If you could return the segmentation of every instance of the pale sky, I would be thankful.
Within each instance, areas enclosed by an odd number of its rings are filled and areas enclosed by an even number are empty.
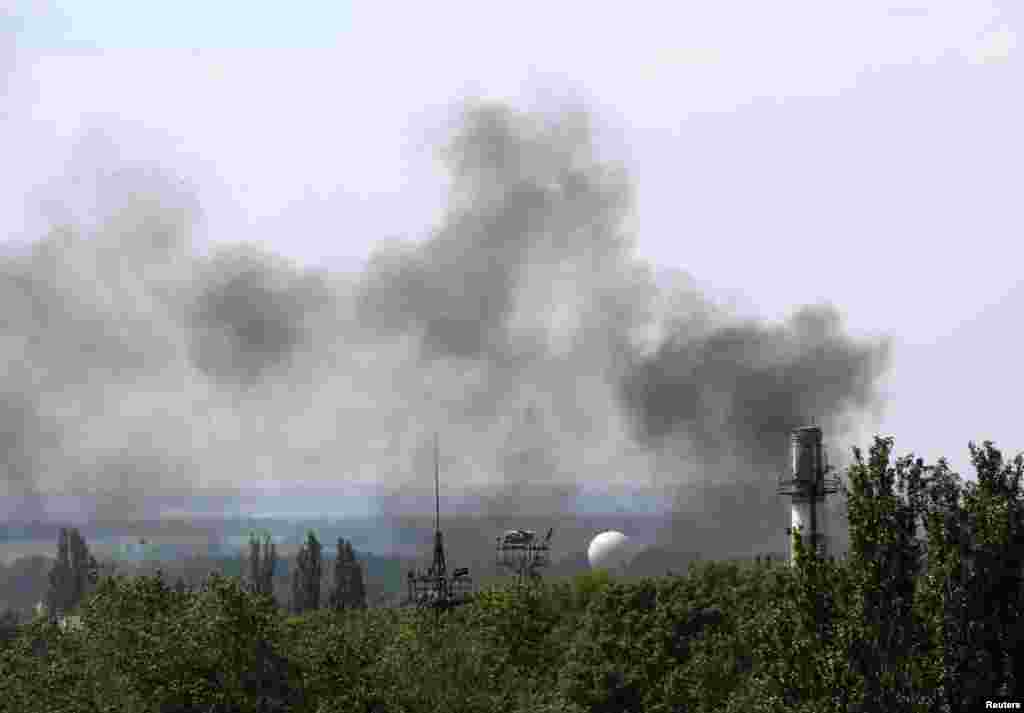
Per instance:
[[[967,476],[967,440],[991,438],[1010,455],[1024,447],[1015,413],[1024,393],[1020,377],[1024,203],[1018,196],[1024,155],[1024,66],[1017,40],[1024,14],[1014,3],[948,2],[483,3],[137,3],[84,1],[7,3],[0,59],[7,94],[0,99],[0,234],[15,245],[41,235],[85,150],[103,159],[155,159],[197,187],[210,241],[259,240],[310,265],[357,267],[379,240],[424,237],[443,210],[446,179],[433,152],[455,105],[468,96],[505,100],[522,109],[546,97],[580,99],[592,110],[603,155],[626,164],[635,186],[635,232],[640,255],[659,267],[684,270],[743,313],[779,321],[801,305],[829,301],[841,308],[851,333],[895,338],[883,421],[867,431],[895,436],[899,453],[912,449],[930,461],[943,454]]]

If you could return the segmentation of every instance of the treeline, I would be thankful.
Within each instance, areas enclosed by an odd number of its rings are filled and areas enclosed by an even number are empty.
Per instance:
[[[117,564],[112,562],[99,563],[91,553],[88,544],[77,528],[61,528],[58,537],[56,560],[48,572],[48,585],[40,606],[35,607],[36,613],[54,620],[73,615],[95,590],[101,578],[116,576]],[[248,559],[240,569],[245,587],[254,594],[268,597],[278,606],[286,607],[294,615],[321,607],[320,591],[322,566],[321,557],[322,547],[314,533],[309,531],[306,541],[300,549],[292,575],[292,600],[286,604],[277,602],[273,585],[278,564],[276,546],[267,533],[261,539],[254,533],[250,534]],[[333,583],[323,605],[334,608],[365,608],[367,604],[363,569],[349,541],[339,537],[336,545],[337,553],[334,562]],[[25,618],[11,607],[0,613],[0,637],[11,637],[14,627]],[[202,584],[187,583],[183,575],[179,575],[172,586],[177,593],[196,591]]]
[[[1024,505],[1021,488],[1024,459],[1019,455],[1008,463],[990,441],[968,445],[978,481],[964,483],[942,458],[932,467],[910,455],[893,460],[893,439],[876,438],[867,460],[854,448],[855,461],[846,474],[850,551],[844,562],[824,561],[813,556],[798,542],[796,567],[785,594],[770,605],[749,632],[762,667],[758,684],[750,689],[776,706],[791,706],[797,710],[853,710],[956,711],[984,709],[984,702],[1024,694]]]
[[[507,711],[514,713],[844,712],[985,710],[984,700],[1019,699],[1024,681],[1024,504],[1020,488],[1024,457],[1007,463],[991,443],[970,447],[978,482],[964,482],[941,461],[931,467],[910,456],[892,459],[893,440],[878,438],[865,459],[859,449],[845,479],[850,528],[850,553],[839,561],[818,559],[798,540],[795,567],[779,562],[693,562],[685,575],[618,582],[599,572],[525,588],[485,588],[471,603],[436,618],[427,609],[326,609],[290,616],[237,578],[211,577],[198,592],[177,592],[157,576],[126,581],[106,576],[80,609],[84,627],[64,633],[42,619],[24,627],[0,654],[0,705],[19,711],[290,711],[301,713],[358,710],[402,713]],[[319,549],[307,543],[305,572],[315,572]]]
[[[327,606],[333,609],[365,609],[367,605],[363,571],[356,558],[351,543],[339,537],[334,564],[334,583],[327,599]],[[297,557],[297,566],[292,579],[292,614],[299,614],[320,608],[320,589],[322,565],[321,554],[322,547],[314,533],[310,532]],[[267,575],[268,588],[271,575]]]

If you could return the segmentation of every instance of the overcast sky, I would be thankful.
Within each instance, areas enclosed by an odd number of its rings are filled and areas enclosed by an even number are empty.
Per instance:
[[[636,200],[630,222],[640,257],[661,268],[683,270],[740,314],[781,321],[803,305],[830,302],[840,308],[851,334],[894,338],[881,422],[864,424],[863,447],[873,431],[895,436],[899,453],[911,449],[931,460],[944,455],[967,476],[967,441],[990,438],[1010,453],[1024,448],[1018,412],[1024,391],[1019,373],[1024,287],[1019,283],[1024,204],[1019,195],[1024,154],[1024,66],[1017,42],[1023,12],[1012,3],[921,2],[510,3],[143,3],[84,1],[5,3],[0,118],[0,231],[12,250],[41,236],[70,210],[86,221],[90,207],[72,205],[75,167],[142,158],[157,161],[194,187],[202,208],[201,237],[214,243],[256,240],[309,265],[356,270],[382,240],[425,237],[442,218],[448,185],[435,151],[460,101],[472,97],[505,101],[518,108],[580,101],[591,111],[601,156],[626,165]]]

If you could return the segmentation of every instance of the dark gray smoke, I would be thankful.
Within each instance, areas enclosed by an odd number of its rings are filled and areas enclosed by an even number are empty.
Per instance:
[[[291,487],[375,483],[385,510],[397,518],[408,494],[432,489],[432,433],[440,431],[445,489],[480,494],[476,517],[563,513],[580,486],[606,483],[671,486],[684,520],[731,517],[738,501],[754,508],[758,487],[785,459],[787,430],[814,419],[836,441],[877,406],[876,385],[887,364],[887,344],[860,343],[844,335],[838,312],[830,307],[804,308],[783,326],[740,322],[716,308],[683,274],[666,286],[636,257],[628,228],[632,191],[622,167],[598,159],[586,111],[523,115],[503,106],[469,105],[444,153],[453,183],[444,221],[421,239],[391,246],[374,254],[364,275],[313,272],[255,247],[237,243],[204,255],[191,236],[201,219],[197,202],[181,183],[134,162],[83,171],[97,196],[90,215],[66,220],[25,255],[5,257],[0,274],[5,370],[0,388],[18,396],[4,412],[9,493],[97,493],[96,518],[129,519],[143,515],[147,496],[258,490],[270,479]]]
[[[739,456],[750,463],[764,462],[774,450],[776,462],[783,463],[789,454],[779,446],[793,429],[808,424],[812,418],[830,435],[847,432],[849,415],[870,409],[875,400],[874,386],[888,365],[888,345],[857,342],[843,334],[840,313],[832,306],[800,308],[787,324],[771,327],[750,322],[699,331],[679,326],[651,355],[639,358],[622,383],[623,398],[634,414],[638,439],[655,447],[670,439],[684,438],[705,459],[727,453]]]
[[[219,382],[252,383],[268,379],[272,370],[288,370],[293,354],[310,346],[312,339],[307,317],[329,303],[329,291],[323,281],[314,276],[303,275],[286,264],[275,265],[271,256],[242,248],[219,254],[198,275],[197,295],[190,315],[189,330],[192,362],[206,375]]]
[[[621,267],[630,247],[619,228],[629,206],[629,187],[624,177],[593,160],[585,116],[573,114],[554,125],[536,125],[502,107],[483,106],[467,113],[463,127],[445,154],[453,178],[451,206],[446,221],[426,242],[375,255],[360,296],[360,315],[366,323],[391,332],[412,333],[419,339],[425,356],[483,360],[497,364],[549,355],[551,337],[571,338],[576,331],[574,322],[593,309],[600,278]],[[554,323],[559,315],[570,322]]]

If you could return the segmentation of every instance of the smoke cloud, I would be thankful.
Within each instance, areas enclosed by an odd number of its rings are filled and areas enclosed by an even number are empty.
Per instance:
[[[92,494],[97,505],[85,516],[106,521],[142,517],[148,496],[258,491],[271,481],[289,487],[374,485],[384,511],[401,520],[406,494],[432,489],[432,433],[440,431],[445,489],[479,494],[477,517],[562,513],[581,487],[605,484],[657,485],[674,494],[680,523],[727,516],[729,503],[760,504],[764,482],[785,462],[787,431],[814,419],[835,442],[879,406],[876,387],[888,364],[888,344],[860,342],[844,334],[840,313],[831,306],[803,307],[783,326],[741,321],[715,307],[682,272],[668,284],[636,256],[628,228],[633,192],[623,167],[597,157],[589,115],[582,109],[524,114],[507,107],[469,103],[442,154],[452,178],[450,200],[443,220],[418,240],[390,244],[374,253],[363,275],[308,270],[261,247],[214,236],[226,242],[206,254],[192,240],[202,218],[198,198],[179,180],[143,163],[90,166],[93,154],[83,148],[77,168],[92,192],[87,210],[65,217],[26,254],[8,255],[0,263],[5,406],[0,411],[6,453],[2,487],[19,499],[15,512],[35,517],[46,494]]]
[[[248,384],[270,380],[274,370],[288,370],[293,355],[310,346],[312,337],[307,318],[329,302],[329,293],[325,284],[314,276],[302,276],[282,265],[274,265],[269,256],[237,250],[218,255],[197,274],[197,295],[187,328],[190,341],[192,363],[203,373],[216,382]]]
[[[730,453],[756,464],[774,451],[782,463],[789,453],[777,445],[784,442],[792,429],[805,425],[814,417],[827,433],[845,433],[849,428],[849,415],[870,409],[874,401],[874,385],[888,364],[888,344],[861,344],[843,334],[840,314],[832,305],[801,308],[786,325],[769,327],[750,322],[703,330],[687,329],[686,325],[678,326],[653,354],[639,359],[622,384],[623,398],[634,414],[638,439],[653,446],[682,435],[703,459]]]

